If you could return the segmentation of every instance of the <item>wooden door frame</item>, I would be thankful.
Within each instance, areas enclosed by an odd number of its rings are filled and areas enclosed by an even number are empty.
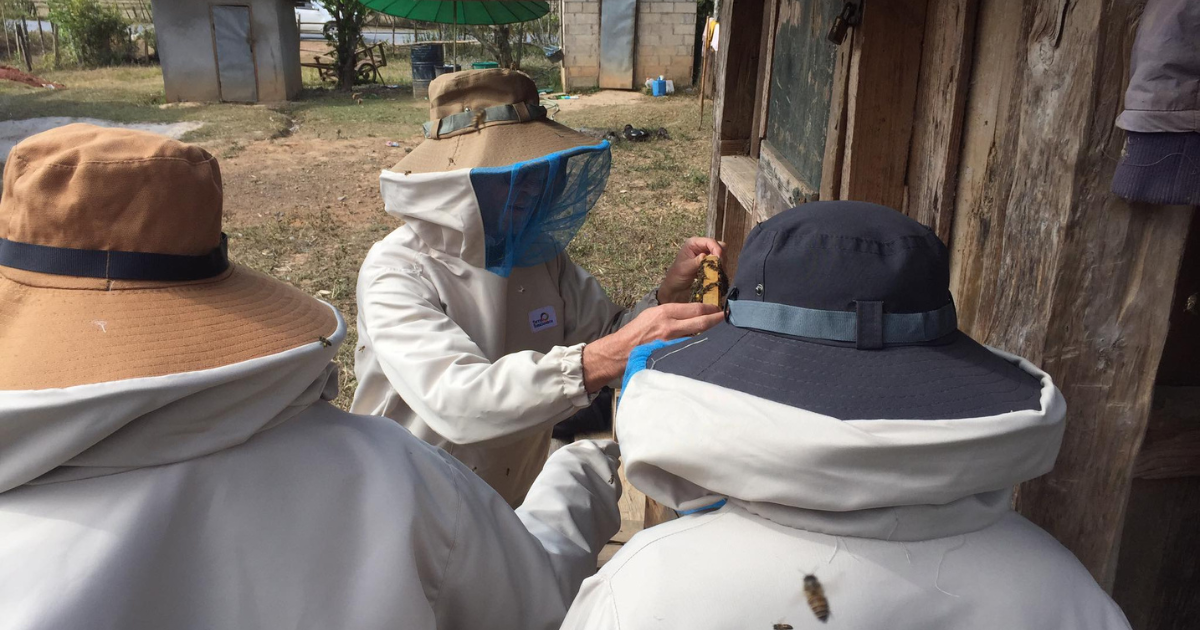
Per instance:
[[[208,13],[215,73],[218,86],[218,96],[219,102],[241,102],[239,101],[225,101],[222,88],[215,30],[215,20],[213,14],[213,9],[220,6],[231,7],[245,7],[248,12],[248,42],[253,71],[255,87],[255,103],[261,102],[260,87],[257,64],[254,12],[251,0],[245,0],[241,3],[235,2],[214,2],[208,4]]]

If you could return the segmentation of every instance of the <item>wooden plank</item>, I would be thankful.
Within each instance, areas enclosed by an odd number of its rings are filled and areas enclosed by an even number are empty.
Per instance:
[[[721,159],[720,177],[729,194],[732,194],[747,211],[752,212],[755,206],[755,191],[758,168],[758,160],[747,156],[726,156]]]
[[[767,169],[760,167],[764,160],[760,159],[760,166],[756,179],[755,202],[755,221],[761,221],[793,207],[776,187],[776,183],[767,174]]]
[[[829,28],[842,8],[843,0],[780,0],[770,79],[766,132],[765,136],[774,146],[779,156],[786,160],[811,190],[818,189],[821,181],[837,47],[826,39]]]
[[[724,221],[722,232],[725,244],[723,262],[727,274],[731,279],[735,276],[739,256],[746,237],[753,224],[749,214],[733,195],[726,193],[724,202],[725,206]]]
[[[1003,240],[995,237],[1006,229],[1006,209],[1017,169],[1003,159],[1011,160],[1016,153],[1017,136],[1024,40],[1022,13],[1003,0],[981,0],[971,74],[972,80],[965,113],[956,198],[956,210],[951,233],[951,280],[961,329],[986,337],[991,334],[994,295],[985,279],[994,277],[1002,264]]]
[[[839,198],[873,202],[897,209],[902,209],[905,196],[905,181],[925,24],[926,0],[893,0],[864,4],[862,24],[855,29],[852,46],[847,103],[846,145],[842,168],[842,184]]]
[[[757,159],[761,142],[766,135],[767,117],[769,111],[771,77],[780,0],[765,0],[761,33],[759,64],[756,81],[758,91],[755,98],[755,110],[748,154]]]
[[[724,196],[720,179],[720,161],[730,148],[726,141],[740,142],[748,150],[752,127],[756,72],[758,66],[759,40],[763,9],[762,0],[727,0],[722,2],[715,73],[714,116],[714,133],[710,172],[709,206],[707,214],[707,226],[710,233],[723,238],[720,227],[724,222],[720,199]],[[736,32],[738,37],[730,37]]]
[[[709,206],[706,218],[706,235],[717,240],[726,240],[724,235],[725,197],[725,187],[718,180],[715,192],[710,189]],[[719,179],[719,166],[716,174]]]
[[[739,139],[721,140],[718,145],[720,156],[741,155],[748,155],[750,148],[750,143],[748,139],[744,138]]]
[[[928,0],[922,59],[917,90],[915,110],[918,114],[914,122],[908,165],[908,193],[905,203],[905,213],[928,226],[946,243],[950,241],[962,130],[974,38],[978,0]]]
[[[811,201],[816,200],[819,196],[815,190],[807,184],[779,152],[771,141],[767,140],[762,143],[758,169],[760,188],[765,188],[764,193],[755,195],[765,202],[756,215],[757,220],[761,221],[792,207]]]
[[[846,129],[848,107],[847,107],[852,49],[855,29],[851,29],[848,33],[845,41],[839,46],[836,58],[828,118],[819,189],[819,199],[835,200],[840,198],[843,161],[845,153]]]
[[[1200,628],[1200,572],[1196,568],[1196,559],[1200,554],[1200,487],[1195,478],[1161,480],[1134,480],[1120,552],[1120,572],[1113,593],[1114,598],[1126,614],[1133,630],[1186,629]]]
[[[1154,391],[1152,405],[1145,436],[1134,467],[1134,476],[1143,479],[1159,479],[1185,477],[1200,477],[1200,387],[1183,387],[1157,386]]]
[[[953,291],[959,300],[960,326],[978,340],[1024,356],[1051,374],[1069,402],[1066,434],[1054,472],[1020,486],[1017,509],[1064,543],[1106,588],[1111,588],[1135,457],[1145,429],[1155,375],[1166,335],[1167,317],[1191,212],[1184,208],[1133,206],[1110,195],[1109,188],[1122,138],[1112,127],[1120,106],[1140,0],[1081,0],[1071,3],[1031,0],[1023,9],[1003,0],[983,0],[968,111],[953,240]]]

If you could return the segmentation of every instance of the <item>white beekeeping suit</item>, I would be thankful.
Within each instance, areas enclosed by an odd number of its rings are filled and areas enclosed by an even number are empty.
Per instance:
[[[869,203],[815,202],[782,213],[755,227],[742,250],[728,305],[728,322],[678,344],[652,344],[633,353],[616,424],[629,483],[685,516],[637,534],[583,587],[564,623],[564,630],[840,628],[848,630],[957,628],[977,630],[1124,630],[1129,627],[1121,611],[1065,547],[1011,509],[1011,487],[1051,470],[1062,438],[1066,403],[1049,376],[1022,358],[985,348],[957,329],[946,248],[929,229],[891,209]]]
[[[546,119],[532,80],[516,71],[488,70],[442,75],[430,85],[431,121],[425,125],[427,139],[392,169],[380,175],[385,210],[405,223],[371,248],[360,272],[357,285],[359,342],[354,359],[358,386],[351,411],[390,417],[432,444],[442,447],[482,477],[513,505],[519,505],[546,458],[553,425],[587,406],[606,378],[619,377],[629,350],[640,342],[698,332],[720,320],[719,314],[700,306],[674,304],[654,309],[658,302],[686,302],[701,256],[721,250],[714,240],[694,238],[687,242],[660,287],[628,311],[611,302],[595,278],[570,261],[564,250],[605,188],[611,160],[609,146]]]
[[[581,441],[551,456],[518,513],[465,466],[388,419],[347,414],[329,404],[338,391],[335,356],[347,329],[336,310],[279,281],[229,262],[220,230],[222,193],[217,160],[201,149],[147,133],[72,125],[32,137],[14,148],[7,166],[0,220],[0,531],[0,630],[425,629],[556,629],[581,581],[594,572],[597,552],[619,527],[616,445]]]

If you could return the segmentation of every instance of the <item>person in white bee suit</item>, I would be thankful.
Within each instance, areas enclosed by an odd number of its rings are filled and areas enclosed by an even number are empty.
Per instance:
[[[1049,375],[1020,357],[989,349],[957,329],[946,248],[931,230],[892,209],[860,202],[834,201],[806,204],[774,216],[752,230],[741,253],[727,304],[728,321],[683,342],[640,347],[632,356],[616,420],[628,482],[685,516],[638,533],[583,587],[564,623],[564,630],[781,628],[1035,630],[1117,630],[1129,627],[1121,611],[1068,549],[1011,509],[1012,487],[1052,470],[1064,429],[1065,401]]]
[[[555,452],[517,513],[465,466],[388,419],[347,414],[329,404],[339,391],[334,357],[348,329],[335,309],[286,284],[228,261],[221,229],[222,187],[218,161],[200,148],[143,132],[70,125],[31,137],[14,147],[6,164],[0,226],[0,630],[495,629],[556,629],[581,581],[595,571],[597,553],[619,527],[616,448],[611,442],[578,442]]]
[[[721,245],[709,238],[691,238],[685,243],[659,287],[630,311],[613,304],[593,276],[574,264],[564,250],[605,188],[611,159],[610,146],[547,119],[532,79],[509,69],[444,74],[430,84],[431,121],[425,124],[426,140],[380,178],[385,210],[405,223],[369,250],[356,285],[359,311],[355,371],[358,381],[352,412],[390,417],[467,464],[514,506],[519,505],[547,458],[553,425],[585,407],[603,386],[621,377],[630,350],[640,344],[698,333],[721,321],[717,308],[689,303],[691,286],[704,254],[721,255]]]

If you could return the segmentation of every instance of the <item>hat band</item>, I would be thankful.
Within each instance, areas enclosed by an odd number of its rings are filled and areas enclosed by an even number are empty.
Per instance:
[[[212,278],[224,272],[229,266],[227,255],[227,236],[222,232],[220,245],[205,255],[188,255],[79,249],[47,246],[0,239],[0,266],[53,275],[121,280],[160,281],[191,281]]]
[[[857,312],[818,310],[775,303],[730,299],[727,303],[728,322],[734,326],[806,338],[845,342],[855,342],[860,349],[878,348],[886,344],[901,344],[933,341],[957,330],[957,318],[953,302],[933,311],[913,313],[882,313],[882,303],[859,301]]]
[[[515,103],[488,107],[482,110],[474,111],[469,110],[423,123],[424,137],[436,139],[448,136],[466,129],[475,129],[489,124],[525,122],[547,118],[547,111],[545,107],[534,103]]]

